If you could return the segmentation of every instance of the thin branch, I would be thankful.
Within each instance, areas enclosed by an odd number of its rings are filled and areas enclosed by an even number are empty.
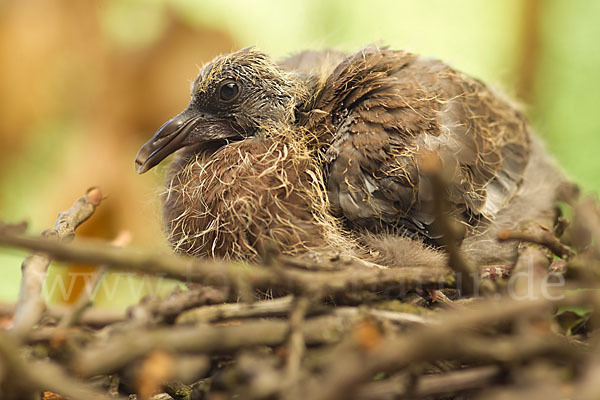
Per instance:
[[[552,232],[551,232],[541,228],[535,230],[521,231],[503,230],[498,233],[498,241],[507,241],[512,240],[531,243],[546,247],[559,257],[564,258],[568,258],[573,256],[576,254],[570,249],[561,243]]]
[[[287,354],[285,368],[285,377],[287,385],[290,385],[289,391],[293,393],[298,390],[297,386],[301,375],[301,369],[302,361],[306,348],[304,333],[302,329],[305,318],[310,305],[310,300],[306,297],[300,297],[296,299],[293,309],[290,314],[289,323],[289,335],[287,343]]]
[[[377,320],[388,321],[401,326],[410,326],[429,325],[436,324],[435,320],[432,320],[419,315],[402,312],[389,311],[370,308],[346,307],[337,307],[331,312],[335,315],[346,317],[357,316],[362,315],[371,317]]]
[[[498,302],[488,301],[482,302],[470,310],[452,313],[439,320],[439,325],[432,327],[421,327],[402,337],[392,336],[382,341],[375,350],[366,355],[358,351],[348,349],[341,358],[336,358],[323,373],[321,380],[328,383],[315,388],[307,394],[307,398],[322,400],[344,399],[349,397],[360,383],[369,381],[376,373],[400,371],[414,362],[431,361],[445,359],[492,361],[526,359],[535,355],[553,353],[563,360],[582,357],[583,351],[570,342],[561,339],[557,336],[523,335],[503,341],[497,338],[487,339],[467,333],[475,329],[484,328],[510,320],[520,319],[550,311],[554,304],[574,304],[595,298],[597,294],[583,294],[566,298],[556,302],[545,299],[530,301],[503,300]]]
[[[206,287],[193,288],[188,291],[178,291],[171,294],[167,297],[163,299],[157,299],[146,306],[150,309],[151,314],[158,318],[169,322],[181,315],[185,314],[187,310],[193,309],[200,310],[207,308],[214,307],[212,304],[220,304],[227,300],[227,294],[222,290],[212,287]]]
[[[45,304],[42,295],[42,289],[51,259],[51,255],[42,253],[32,253],[23,262],[21,287],[13,323],[13,332],[18,336],[22,337],[39,321],[45,308]],[[60,213],[53,228],[42,233],[42,237],[67,241],[72,239],[76,228],[90,217],[102,200],[102,194],[98,188],[92,188],[83,196],[76,201],[70,209]],[[1,230],[3,234],[10,234],[10,231]]]
[[[212,305],[195,308],[181,313],[176,320],[176,324],[192,324],[216,322],[231,319],[241,319],[265,317],[282,317],[288,315],[293,309],[293,296],[289,295],[284,297],[268,300],[259,301],[252,303],[231,303]],[[418,315],[402,312],[389,311],[363,307],[364,308],[338,306],[334,308],[327,308],[322,305],[313,303],[308,306],[305,312],[308,317],[317,314],[331,314],[340,317],[347,317],[369,316],[381,320],[386,320],[403,326],[420,325],[431,323],[428,319]]]
[[[70,311],[62,317],[58,325],[61,328],[66,328],[76,324],[83,314],[83,311],[91,305],[92,300],[90,296],[95,292],[95,289],[104,276],[106,269],[104,266],[98,266],[92,275],[91,279],[87,282],[84,289],[80,294]],[[111,243],[113,246],[122,247],[128,244],[131,240],[131,235],[127,232],[121,232]]]
[[[207,325],[158,328],[112,335],[108,342],[90,346],[74,359],[74,369],[84,376],[89,376],[113,372],[137,358],[154,350],[162,350],[176,352],[193,352],[210,354],[235,352],[241,349],[256,346],[278,346],[284,343],[289,331],[289,324],[283,320],[250,320],[239,324],[223,326],[213,326]],[[351,319],[331,316],[311,318],[302,328],[307,344],[320,344],[337,342],[349,330]]]
[[[119,249],[102,243],[82,240],[77,243],[63,243],[21,235],[0,232],[0,245],[20,247],[48,253],[60,260],[101,264],[119,269],[159,275],[184,281],[198,283],[209,286],[236,287],[236,282],[246,282],[254,288],[260,290],[281,289],[296,293],[311,291],[317,293],[321,296],[346,295],[355,291],[384,291],[393,290],[400,293],[419,288],[439,287],[452,284],[454,279],[450,270],[426,266],[383,269],[371,268],[362,264],[348,264],[343,270],[323,271],[301,270],[293,268],[286,268],[285,264],[270,267],[218,260],[209,260],[195,259],[169,254],[160,254],[144,253],[127,248]]]
[[[476,389],[484,388],[494,382],[501,373],[501,369],[496,365],[487,366],[465,369],[441,374],[427,375],[419,377],[415,388],[407,387],[406,382],[400,381],[394,379],[378,382],[369,383],[358,389],[357,398],[364,400],[370,399],[393,398],[428,398],[445,395],[446,396]]]
[[[16,341],[7,335],[0,332],[0,359],[6,367],[6,372],[14,378],[11,382],[17,382],[18,389],[25,390],[31,393],[38,391],[49,391],[60,394],[73,400],[115,399],[96,390],[85,383],[70,377],[64,369],[55,363],[47,361],[28,361],[22,358],[19,354],[20,350]],[[125,399],[120,396],[116,399]],[[8,380],[4,383],[11,384]]]
[[[176,319],[176,324],[207,323],[226,319],[245,318],[270,317],[279,317],[287,315],[291,311],[293,304],[293,296],[289,295],[284,297],[271,300],[258,301],[253,303],[230,303],[206,306],[192,309],[184,312]]]
[[[77,320],[77,325],[84,325],[99,328],[118,322],[124,321],[126,318],[124,311],[99,308],[87,308],[82,311],[80,316]],[[57,306],[56,305],[49,307],[45,312],[50,316],[57,319],[61,319],[73,311],[69,306]]]
[[[435,214],[435,225],[441,233],[445,251],[448,255],[448,264],[457,274],[461,278],[462,287],[460,288],[465,295],[470,295],[474,293],[476,283],[475,281],[479,276],[477,269],[460,251],[459,247],[464,235],[459,235],[457,222],[450,217],[447,201],[448,186],[446,177],[443,175],[441,162],[436,154],[424,154],[419,157],[419,166],[426,173],[430,180],[433,193],[433,210]]]

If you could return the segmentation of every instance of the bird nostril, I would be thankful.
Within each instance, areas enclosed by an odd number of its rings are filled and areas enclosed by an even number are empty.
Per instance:
[[[152,143],[153,146],[157,146],[164,142],[169,137],[157,137]]]

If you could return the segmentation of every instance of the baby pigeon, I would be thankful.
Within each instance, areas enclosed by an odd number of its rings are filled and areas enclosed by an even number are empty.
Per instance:
[[[434,156],[449,178],[446,194],[450,215],[465,226],[462,250],[479,262],[511,261],[516,255],[516,244],[496,242],[498,229],[519,227],[532,221],[550,227],[554,219],[556,194],[564,178],[519,110],[494,90],[437,60],[422,58],[407,52],[371,46],[349,55],[333,51],[300,53],[278,64],[254,47],[219,56],[205,66],[192,84],[190,104],[183,112],[164,124],[139,151],[136,160],[137,172],[145,173],[175,151],[163,197],[164,225],[174,250],[195,256],[253,259],[267,246],[276,245],[285,255],[328,250],[345,252],[391,266],[445,263],[432,207],[434,199],[429,177],[420,161],[423,155]]]

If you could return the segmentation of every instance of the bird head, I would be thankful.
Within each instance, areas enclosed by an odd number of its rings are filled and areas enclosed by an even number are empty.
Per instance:
[[[233,53],[219,56],[202,68],[200,74],[191,85],[191,101],[185,110],[161,126],[151,139],[140,148],[135,161],[137,172],[143,173],[155,166],[172,153],[184,147],[192,146],[200,150],[208,147],[240,140],[274,130],[279,126],[292,123],[294,119],[294,109],[300,97],[304,96],[301,83],[293,75],[282,70],[265,54],[253,48],[246,48]]]

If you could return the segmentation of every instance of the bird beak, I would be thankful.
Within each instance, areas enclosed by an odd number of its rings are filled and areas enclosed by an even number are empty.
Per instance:
[[[189,134],[196,129],[200,121],[206,118],[204,115],[199,115],[188,109],[187,109],[162,125],[150,140],[141,147],[136,156],[135,165],[137,172],[141,174],[151,169],[172,153],[189,144],[186,140]]]

